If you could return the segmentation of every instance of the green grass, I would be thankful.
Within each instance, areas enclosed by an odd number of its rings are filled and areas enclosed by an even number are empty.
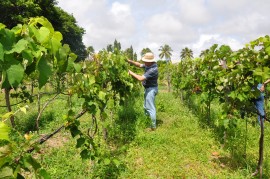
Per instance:
[[[132,142],[124,159],[127,167],[125,172],[121,173],[120,178],[204,178],[247,178],[250,173],[247,169],[241,168],[238,169],[230,166],[230,162],[231,160],[230,155],[226,150],[222,149],[220,143],[215,140],[215,134],[211,128],[202,128],[197,117],[181,103],[179,99],[175,99],[170,93],[160,93],[157,98],[157,107],[162,106],[163,111],[158,113],[158,119],[160,123],[158,129],[154,132],[144,132],[143,130],[139,131],[136,139]],[[212,155],[217,151],[219,155]]]
[[[257,120],[255,116],[248,120],[248,131],[246,134],[245,125],[246,120],[239,120],[237,130],[228,132],[227,140],[225,146],[221,145],[222,137],[222,130],[214,126],[209,126],[201,114],[192,109],[187,107],[179,98],[175,98],[171,93],[167,93],[166,88],[162,88],[159,93],[156,100],[158,125],[157,130],[152,132],[145,131],[149,121],[145,116],[142,105],[143,103],[143,93],[136,100],[127,102],[122,108],[114,110],[113,118],[109,119],[106,124],[98,123],[107,127],[109,133],[107,141],[103,141],[101,129],[96,137],[96,141],[100,143],[99,150],[100,158],[108,159],[110,163],[100,160],[100,162],[90,161],[82,161],[79,154],[80,150],[75,148],[76,140],[71,137],[68,131],[63,131],[42,145],[41,154],[35,154],[47,171],[51,174],[52,178],[145,178],[249,178],[256,168],[258,157],[259,127],[250,120]],[[65,100],[59,99],[52,104],[45,112],[41,133],[48,133],[63,124],[62,116],[66,113]],[[270,178],[270,126],[267,122],[265,133],[264,164],[264,174],[263,178]],[[88,114],[81,119],[81,126],[86,129],[92,124]],[[77,112],[80,107],[80,102],[74,104],[74,108]],[[245,137],[247,137],[246,157],[244,157],[245,153]],[[214,113],[218,113],[218,106],[213,106]],[[19,119],[23,122],[32,119],[30,116],[25,119]],[[56,111],[54,106],[58,106]],[[214,121],[216,116],[213,114]]]

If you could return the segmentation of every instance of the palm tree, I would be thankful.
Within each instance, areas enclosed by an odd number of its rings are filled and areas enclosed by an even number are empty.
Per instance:
[[[166,65],[164,73],[165,77],[167,81],[168,87],[168,92],[170,92],[171,86],[171,59],[172,53],[171,55],[172,50],[170,46],[166,44],[165,45],[160,47],[159,51],[161,51],[161,54],[160,52],[159,56],[162,60],[165,56],[166,61]]]
[[[144,56],[144,54],[148,52],[152,52],[148,47],[147,48],[143,48],[140,55],[143,56]]]
[[[201,56],[201,58],[206,56],[209,52],[209,49],[205,49],[207,50],[202,50],[199,56],[200,58]]]
[[[171,52],[173,51],[169,45],[165,44],[164,46],[160,46],[159,52],[160,50],[161,52],[159,55],[159,56],[162,60],[165,56],[165,58],[167,62],[171,62],[171,56],[172,56]]]
[[[182,50],[180,54],[180,58],[183,60],[184,59],[189,59],[193,58],[193,51],[190,49],[186,47],[183,49]]]

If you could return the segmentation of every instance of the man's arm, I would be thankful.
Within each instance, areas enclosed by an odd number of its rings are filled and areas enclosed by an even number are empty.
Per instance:
[[[142,65],[141,63],[130,60],[127,60],[129,63],[134,65],[138,67],[143,67],[143,63]]]
[[[139,75],[135,73],[130,70],[129,69],[128,73],[135,78],[140,81],[144,81],[146,79],[143,75]]]
[[[262,85],[260,89],[261,92],[262,90],[262,93],[265,89],[265,85],[267,85],[270,81],[270,79],[269,79],[265,81]]]

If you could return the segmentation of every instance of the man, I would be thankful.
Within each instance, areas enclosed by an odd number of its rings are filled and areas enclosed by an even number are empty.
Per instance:
[[[142,60],[144,64],[130,60],[128,60],[129,63],[136,66],[137,67],[143,68],[145,69],[145,73],[143,75],[139,75],[135,73],[130,70],[128,71],[129,75],[133,76],[135,78],[140,81],[142,81],[142,85],[143,85],[145,89],[144,96],[144,107],[146,114],[150,116],[152,122],[151,125],[151,130],[155,130],[156,128],[156,112],[155,101],[155,97],[158,92],[158,82],[157,84],[158,78],[158,67],[156,62],[155,61],[154,54],[150,52],[148,52],[143,56]]]
[[[260,117],[264,118],[263,119],[264,122],[265,113],[264,108],[264,95],[265,87],[270,81],[270,79],[269,79],[267,80],[262,84],[258,84],[257,88],[261,91],[261,93],[259,97],[254,101],[256,108],[259,111],[257,112],[261,115],[258,115],[258,120],[259,124],[261,124],[260,121]]]

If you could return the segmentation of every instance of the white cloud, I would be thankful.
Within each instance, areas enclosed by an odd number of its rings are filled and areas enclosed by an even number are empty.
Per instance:
[[[66,0],[64,1],[62,0],[58,2],[60,6],[70,13],[72,13],[79,23],[78,24],[86,30],[86,33],[83,40],[86,46],[93,46],[95,50],[100,50],[108,45],[113,43],[115,39],[121,42],[123,46],[130,46],[129,42],[135,31],[135,21],[131,14],[131,10],[129,5],[118,2],[113,2],[111,6],[109,3],[104,0],[98,1],[93,1],[79,0],[81,1]]]
[[[166,13],[162,14],[158,14],[153,16],[147,21],[145,25],[150,29],[152,30],[155,29],[159,29],[160,31],[167,32],[171,32],[175,33],[175,31],[178,31],[182,29],[183,27],[182,23],[170,14],[169,13]]]
[[[216,12],[214,13],[216,14],[228,16],[234,16],[238,14],[245,14],[254,10],[259,10],[257,9],[256,8],[257,4],[261,2],[267,2],[267,0],[261,0],[257,1],[251,0],[218,0],[220,1],[214,0],[208,0],[208,4],[212,11]]]
[[[83,22],[88,22],[88,18],[89,19],[95,18],[95,14],[99,13],[100,12],[105,12],[106,2],[106,0],[101,0],[97,1],[93,0],[76,0],[78,1],[70,0],[58,0],[58,6],[59,6],[69,13],[74,15],[78,22],[81,26],[85,26],[85,23]]]
[[[153,16],[148,20],[146,21],[145,25],[145,29],[149,31],[148,32],[149,40],[159,42],[172,40],[181,30],[182,32],[183,27],[182,23],[179,21],[174,17],[170,14],[166,13],[164,14],[158,14]]]
[[[59,0],[59,4],[63,9],[72,14],[77,20],[79,25],[85,29],[86,33],[84,37],[84,42],[86,46],[92,45],[97,50],[104,48],[116,39],[120,42],[123,49],[132,46],[139,56],[142,49],[148,47],[158,56],[160,46],[167,44],[173,49],[173,55],[172,59],[179,59],[179,54],[184,47],[191,48],[195,54],[199,54],[201,50],[208,48],[215,43],[220,44],[227,44],[234,48],[242,47],[247,43],[263,35],[269,34],[270,24],[267,17],[270,17],[270,3],[266,0],[203,0],[139,0],[135,1],[117,0],[101,0],[97,1],[91,0]]]
[[[268,20],[267,19],[267,18],[262,15],[258,13],[252,13],[246,16],[237,16],[234,18],[223,23],[218,24],[214,30],[216,30],[221,33],[227,35],[237,35],[241,37],[242,36],[248,36],[251,34],[259,32],[260,34],[260,25]]]
[[[189,48],[193,49],[193,51],[194,57],[198,57],[200,55],[201,51],[211,47],[212,45],[217,44],[220,46],[223,45],[228,45],[230,46],[232,50],[237,50],[243,47],[245,45],[241,43],[233,38],[228,37],[224,37],[218,34],[202,34],[197,42],[193,44],[191,44]]]
[[[114,2],[112,5],[111,9],[111,13],[117,18],[127,18],[131,16],[130,7],[128,5],[119,3],[120,2]]]
[[[211,18],[212,18],[210,13],[208,9],[207,10],[207,5],[205,0],[191,0],[193,1],[187,0],[179,0],[179,4],[180,16],[185,22],[190,23],[196,25],[201,25],[210,22]]]
[[[163,14],[158,14],[151,17],[147,20],[145,24],[145,28],[148,32],[147,39],[150,42],[154,42],[160,44],[159,46],[166,44],[175,46],[177,44],[189,43],[195,40],[197,36],[196,30],[195,30],[184,24],[176,17],[169,13],[165,13]]]

